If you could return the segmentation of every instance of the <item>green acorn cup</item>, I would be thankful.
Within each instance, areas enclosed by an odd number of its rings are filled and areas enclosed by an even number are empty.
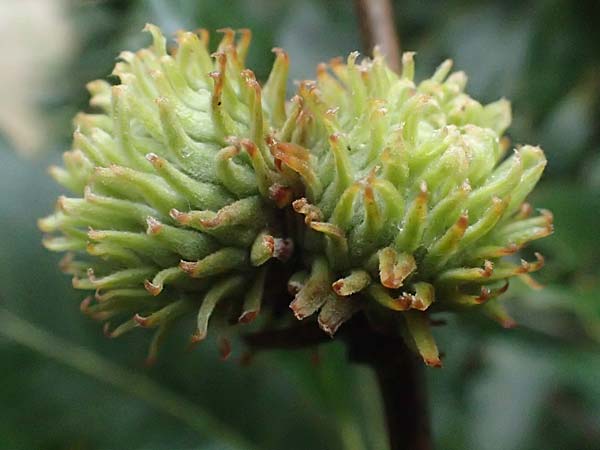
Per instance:
[[[39,222],[48,249],[67,253],[61,268],[74,276],[73,287],[91,292],[80,305],[83,312],[105,322],[106,334],[114,338],[135,327],[156,328],[148,358],[152,362],[166,333],[182,316],[198,315],[192,342],[206,338],[208,322],[226,336],[233,322],[251,322],[262,308],[264,288],[282,273],[293,273],[287,285],[294,298],[290,306],[297,319],[314,317],[323,330],[333,336],[340,326],[358,311],[365,311],[374,326],[403,335],[430,366],[442,365],[430,329],[430,312],[477,308],[510,327],[512,320],[494,298],[507,289],[509,277],[518,276],[534,285],[528,273],[539,269],[544,261],[514,263],[512,255],[528,242],[552,233],[552,216],[546,210],[535,216],[525,199],[540,178],[546,163],[542,149],[525,145],[503,159],[508,144],[501,136],[510,123],[510,106],[504,99],[484,107],[464,93],[466,77],[462,71],[448,75],[452,64],[446,60],[431,78],[415,85],[413,53],[404,54],[402,76],[393,73],[378,54],[357,64],[357,54],[351,54],[346,65],[339,60],[318,67],[317,81],[301,81],[297,95],[286,103],[288,56],[278,48],[269,80],[261,87],[250,70],[243,67],[251,33],[226,29],[215,54],[208,51],[208,32],[177,34],[178,49],[168,53],[165,39],[156,26],[146,26],[154,39],[151,48],[121,54],[114,71],[121,85],[96,80],[88,85],[96,113],[77,115],[72,150],[64,154],[64,167],[51,167],[52,176],[75,196],[59,198],[56,212]],[[271,258],[279,259],[286,269],[273,274]]]
[[[122,84],[114,86],[100,80],[88,84],[95,113],[76,116],[72,150],[64,154],[64,168],[52,167],[49,171],[59,183],[74,193],[74,197],[59,197],[56,213],[39,221],[40,228],[51,235],[43,241],[49,250],[69,252],[61,267],[73,276],[73,287],[96,292],[82,301],[81,311],[102,321],[123,320],[116,328],[106,325],[106,334],[114,338],[135,327],[157,328],[148,357],[152,361],[167,330],[182,316],[195,313],[199,322],[191,340],[198,342],[205,337],[210,316],[226,328],[232,313],[242,322],[251,322],[259,312],[266,275],[265,263],[271,258],[287,259],[292,249],[290,240],[284,237],[276,220],[277,210],[291,201],[291,195],[281,183],[265,139],[268,133],[285,122],[285,102],[288,62],[287,54],[278,49],[269,80],[262,90],[251,71],[243,67],[251,36],[245,29],[236,43],[234,31],[227,28],[215,54],[208,51],[209,34],[203,30],[198,34],[182,32],[177,35],[178,48],[172,55],[167,53],[165,39],[158,28],[150,24],[146,28],[153,36],[153,45],[136,53],[123,52],[113,72]]]
[[[429,312],[458,311],[476,307],[508,326],[514,324],[494,298],[506,290],[510,276],[519,276],[532,284],[528,274],[544,265],[540,254],[535,262],[501,260],[531,241],[552,233],[552,215],[546,210],[532,217],[532,208],[524,201],[539,179],[547,162],[540,148],[528,146],[518,147],[510,157],[503,159],[507,145],[501,136],[511,121],[510,104],[504,99],[484,106],[465,94],[466,76],[462,71],[449,74],[452,63],[446,60],[431,77],[415,85],[413,53],[404,53],[402,76],[395,74],[376,51],[374,59],[357,63],[357,52],[350,55],[345,65],[339,59],[318,67],[317,82],[302,82],[290,114],[297,117],[297,126],[283,137],[288,143],[279,146],[275,155],[289,170],[294,171],[306,187],[306,196],[293,202],[294,209],[305,217],[306,231],[301,246],[313,257],[309,272],[297,275],[305,280],[290,307],[300,320],[320,310],[319,319],[322,328],[331,334],[358,309],[366,309],[373,321],[389,322],[390,315],[398,319],[389,324],[407,337],[430,366],[441,366],[438,350],[431,334]]]

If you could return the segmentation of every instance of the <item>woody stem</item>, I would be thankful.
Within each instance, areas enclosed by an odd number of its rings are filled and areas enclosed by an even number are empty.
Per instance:
[[[399,40],[394,21],[394,15],[392,5],[390,0],[355,0],[355,8],[359,23],[364,50],[370,54],[375,46],[378,46],[386,58],[388,64],[394,71],[399,72],[401,68],[400,47]]]
[[[351,361],[369,366],[374,370],[383,400],[391,450],[431,450],[431,443],[426,391],[423,369],[423,364],[411,350],[407,348],[402,338],[398,336],[383,335],[372,329],[364,318],[356,317],[345,336]]]

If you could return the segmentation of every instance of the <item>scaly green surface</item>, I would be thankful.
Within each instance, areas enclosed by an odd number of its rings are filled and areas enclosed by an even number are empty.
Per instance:
[[[82,301],[82,310],[100,320],[120,320],[118,327],[105,326],[111,337],[137,327],[157,328],[148,359],[153,360],[164,335],[180,316],[196,313],[199,320],[191,341],[198,342],[206,336],[209,319],[226,335],[232,315],[240,322],[252,321],[260,311],[265,283],[270,283],[270,258],[279,259],[296,271],[287,284],[294,296],[290,306],[298,320],[317,314],[320,327],[331,335],[358,310],[365,310],[374,324],[405,335],[430,366],[442,365],[430,331],[430,312],[478,307],[508,327],[513,323],[495,300],[515,275],[531,281],[527,274],[540,268],[544,261],[514,263],[503,259],[531,241],[552,232],[552,215],[546,211],[534,216],[525,200],[547,164],[542,149],[525,145],[503,160],[508,143],[501,136],[510,123],[510,105],[502,100],[483,106],[464,93],[467,78],[463,72],[450,73],[451,61],[444,62],[431,78],[415,84],[413,53],[404,53],[402,75],[393,73],[378,54],[359,63],[353,52],[345,64],[337,59],[317,69],[317,80],[301,82],[296,96],[286,103],[288,56],[278,48],[270,77],[262,89],[251,71],[243,66],[251,35],[244,30],[236,43],[234,31],[227,29],[215,54],[208,52],[208,33],[178,33],[178,48],[169,55],[161,31],[150,25],[154,45],[135,53],[123,52],[114,72],[123,84],[112,86],[100,80],[89,84],[91,103],[100,113],[77,115],[72,151],[65,153],[64,168],[52,167],[51,174],[76,197],[60,197],[56,213],[40,221],[40,228],[51,235],[43,241],[50,250],[69,251],[62,268],[74,276],[73,287],[96,292]],[[288,222],[292,213],[300,219],[296,227]]]

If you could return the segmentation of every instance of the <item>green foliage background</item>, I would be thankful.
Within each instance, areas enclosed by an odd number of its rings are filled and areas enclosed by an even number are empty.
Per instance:
[[[76,48],[65,67],[47,67],[48,88],[38,104],[53,132],[43,155],[33,160],[18,156],[7,139],[0,139],[0,450],[101,449],[272,449],[361,450],[386,448],[377,388],[368,370],[347,364],[343,347],[335,343],[320,348],[318,364],[312,351],[261,353],[249,367],[239,367],[240,345],[231,361],[221,362],[211,341],[190,353],[184,348],[185,330],[170,340],[158,364],[150,370],[141,367],[149,335],[139,331],[113,342],[104,338],[99,327],[78,313],[78,295],[57,268],[58,257],[42,249],[34,220],[48,212],[59,191],[44,171],[69,144],[70,117],[87,102],[84,82],[109,75],[118,50],[140,48],[148,39],[139,32],[145,22],[154,22],[170,33],[180,28],[250,27],[255,34],[249,64],[263,80],[269,70],[272,46],[282,46],[291,54],[293,79],[311,77],[316,63],[361,47],[351,1],[204,0],[72,1],[66,18],[75,30]],[[539,292],[514,284],[506,302],[522,327],[507,332],[478,317],[448,317],[450,324],[437,330],[438,341],[446,356],[444,370],[427,370],[435,441],[439,449],[600,449],[600,168],[600,5],[595,1],[540,0],[475,2],[467,0],[433,1],[405,0],[395,3],[396,18],[404,49],[417,50],[418,70],[423,77],[445,57],[454,58],[456,66],[470,74],[469,93],[484,102],[505,96],[513,101],[514,121],[510,133],[514,143],[541,144],[550,163],[532,201],[555,212],[556,233],[536,246],[548,260],[538,279],[547,287]]]

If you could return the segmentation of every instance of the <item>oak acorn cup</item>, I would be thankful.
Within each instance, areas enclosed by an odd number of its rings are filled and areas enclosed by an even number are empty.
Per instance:
[[[205,339],[209,328],[224,337],[258,318],[256,326],[266,329],[278,321],[313,320],[331,336],[356,313],[363,310],[372,325],[403,335],[429,366],[442,365],[430,328],[432,312],[478,309],[507,327],[514,325],[498,300],[513,276],[535,285],[529,274],[543,267],[543,257],[537,253],[535,261],[520,260],[514,255],[524,244],[552,233],[552,214],[544,209],[537,212],[525,201],[547,164],[542,149],[525,145],[510,152],[503,134],[511,122],[510,104],[504,99],[484,106],[465,94],[466,74],[451,71],[452,63],[446,60],[430,78],[415,83],[413,53],[404,53],[402,75],[392,71],[378,52],[360,61],[357,53],[319,65],[315,81],[301,81],[289,102],[287,95],[289,58],[283,50],[276,48],[272,71],[262,87],[244,63],[251,37],[249,30],[219,30],[224,34],[214,53],[209,50],[209,32],[178,32],[172,51],[157,26],[146,25],[153,42],[147,49],[122,53],[113,73],[121,84],[95,81],[88,84],[93,112],[76,115],[72,149],[64,154],[64,167],[52,167],[49,172],[72,196],[59,197],[55,213],[39,221],[47,249],[66,253],[60,268],[73,276],[73,287],[89,292],[81,304],[82,312],[105,323],[105,333],[113,338],[135,328],[155,328],[147,360],[152,363],[165,336],[181,317],[196,315],[198,324],[190,332],[192,343]],[[263,302],[265,288],[281,273],[289,273],[288,288],[293,298],[278,298],[292,309],[284,316],[272,321],[272,304]]]

